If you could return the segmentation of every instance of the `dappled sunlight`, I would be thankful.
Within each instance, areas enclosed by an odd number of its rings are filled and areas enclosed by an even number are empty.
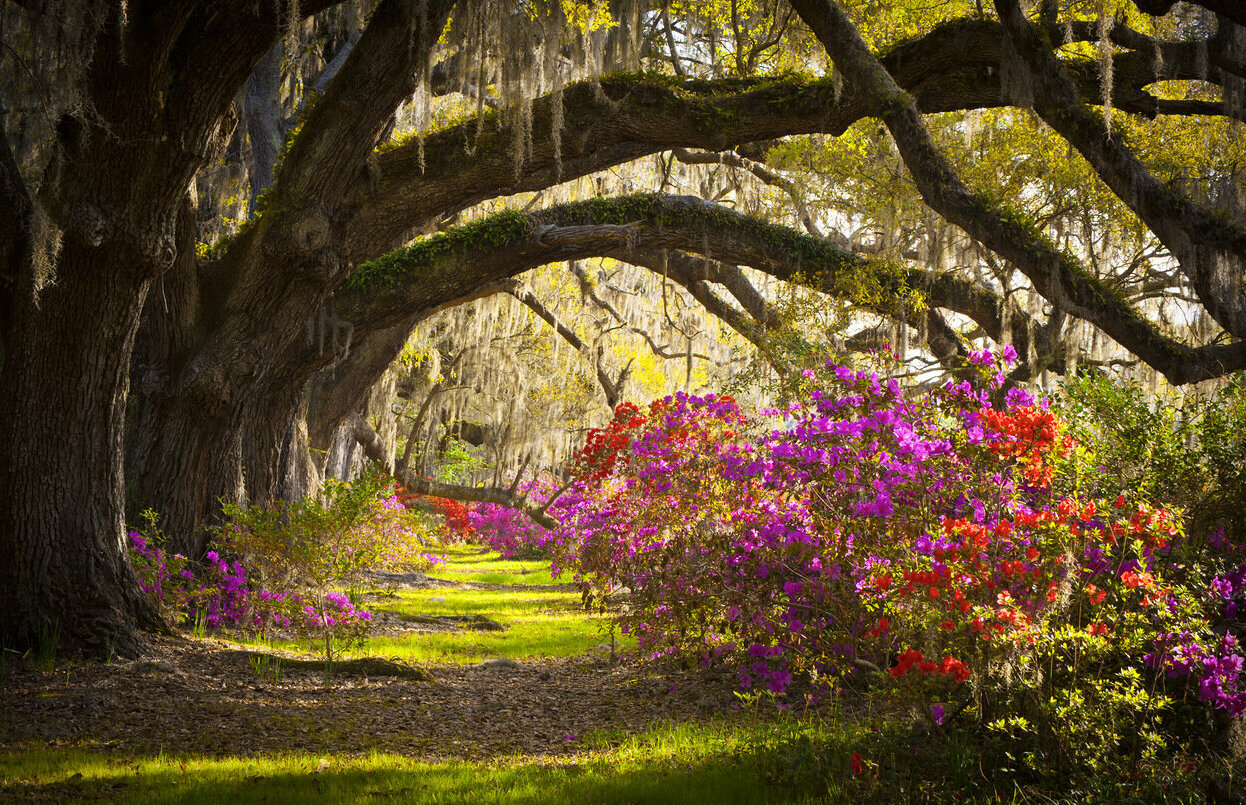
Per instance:
[[[356,757],[299,753],[220,758],[171,754],[152,757],[114,757],[102,753],[34,747],[20,754],[0,753],[0,796],[19,799],[48,796],[134,803],[152,802],[215,803],[239,799],[272,803],[410,801],[425,803],[553,803],[578,802],[621,803],[760,803],[776,801],[751,764],[741,762],[743,733],[728,728],[687,730],[661,728],[613,749],[551,758],[501,757],[482,764],[453,761],[431,763],[397,755],[376,753]]]

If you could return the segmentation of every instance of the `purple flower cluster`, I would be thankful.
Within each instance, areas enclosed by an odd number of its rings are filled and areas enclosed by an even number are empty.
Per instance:
[[[271,627],[290,628],[302,631],[337,631],[354,632],[371,624],[372,614],[356,608],[346,595],[331,592],[325,595],[322,602],[291,591],[274,591],[252,586],[241,561],[227,562],[215,551],[207,551],[205,564],[197,576],[192,564],[181,555],[169,556],[138,531],[129,531],[131,558],[140,578],[142,588],[169,616],[215,629],[263,629]]]
[[[894,378],[841,366],[803,373],[809,395],[803,402],[748,417],[729,396],[681,394],[617,412],[613,426],[592,443],[593,459],[559,501],[561,526],[549,537],[555,567],[568,567],[585,590],[603,597],[623,587],[630,591],[627,608],[616,615],[624,631],[636,637],[641,657],[681,656],[734,667],[742,687],[785,691],[797,674],[826,677],[880,668],[899,681],[912,674],[956,684],[991,668],[972,664],[984,641],[1011,651],[1115,651],[1140,662],[1141,647],[1175,625],[1192,635],[1188,648],[1173,647],[1150,667],[1193,676],[1204,701],[1241,716],[1242,660],[1231,638],[1214,642],[1210,615],[1200,609],[1209,577],[1186,572],[1193,564],[1171,512],[1077,497],[1072,482],[1057,494],[1052,473],[1072,448],[1045,402],[1020,389],[1002,390],[1004,364],[985,351],[970,358],[982,371],[984,382],[952,381],[921,395],[907,395]],[[1245,602],[1246,570],[1212,578],[1211,591],[1231,619]],[[1124,635],[1121,607],[1140,613]]]
[[[1242,564],[1232,570],[1214,577],[1210,583],[1210,591],[1216,600],[1222,603],[1224,616],[1227,620],[1235,620],[1239,615],[1246,611],[1246,564]]]
[[[1152,668],[1162,668],[1168,678],[1189,677],[1196,681],[1198,699],[1226,712],[1232,717],[1239,717],[1246,713],[1246,682],[1243,678],[1245,658],[1241,655],[1238,641],[1232,634],[1226,634],[1217,642],[1202,641],[1187,630],[1179,634],[1160,634],[1156,640],[1156,649],[1143,657],[1146,665]]]
[[[482,543],[489,549],[497,551],[506,559],[529,554],[548,555],[547,544],[550,539],[550,533],[535,523],[528,515],[513,508],[491,503],[477,503],[470,508],[466,517],[472,529],[474,540]]]
[[[208,626],[215,628],[226,626],[239,626],[255,618],[261,610],[250,601],[254,597],[241,562],[226,563],[214,550],[206,554],[205,580],[199,588],[204,595],[193,600],[190,613],[192,620],[202,614]]]
[[[318,607],[309,602],[302,603],[301,610],[308,627],[316,629],[353,629],[372,622],[372,617],[370,613],[356,608],[346,595],[331,592],[324,595],[322,605]]]
[[[154,599],[160,601],[178,594],[183,585],[175,579],[187,580],[183,573],[189,572],[186,557],[176,554],[170,557],[165,555],[164,551],[151,544],[147,538],[137,530],[129,530],[129,534],[132,563],[140,576],[141,589]]]

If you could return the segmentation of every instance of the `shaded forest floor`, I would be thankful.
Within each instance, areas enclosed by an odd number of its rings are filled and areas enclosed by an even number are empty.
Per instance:
[[[257,801],[316,799],[446,801],[564,801],[573,794],[588,801],[702,801],[721,786],[717,801],[771,801],[780,797],[740,761],[759,731],[785,730],[780,712],[738,706],[731,679],[684,669],[645,667],[617,657],[603,619],[583,613],[575,590],[552,581],[537,562],[510,562],[464,549],[436,574],[392,577],[366,606],[378,616],[378,630],[361,649],[326,671],[299,642],[240,643],[187,637],[156,641],[153,656],[131,663],[61,662],[41,669],[28,662],[9,663],[0,696],[0,801],[216,801],[231,796]]]

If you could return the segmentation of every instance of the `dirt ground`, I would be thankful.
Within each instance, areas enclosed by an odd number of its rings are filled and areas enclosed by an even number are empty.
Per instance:
[[[152,657],[128,663],[75,662],[50,671],[11,667],[0,695],[0,749],[32,741],[137,753],[240,754],[268,751],[349,752],[376,750],[437,759],[454,757],[472,759],[511,754],[558,755],[582,749],[581,739],[598,729],[614,736],[636,732],[658,722],[695,720],[731,712],[731,681],[680,669],[645,669],[612,660],[606,650],[575,658],[549,658],[523,661],[497,660],[469,666],[430,665],[420,669],[385,661],[338,666],[327,687],[323,670],[287,654],[278,678],[273,679],[273,663],[219,641],[186,638],[156,640]]]

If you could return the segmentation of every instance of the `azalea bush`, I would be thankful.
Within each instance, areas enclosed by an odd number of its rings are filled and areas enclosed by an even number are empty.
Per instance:
[[[432,530],[420,515],[408,510],[381,475],[365,475],[350,483],[327,479],[322,498],[308,497],[296,502],[262,507],[225,506],[226,524],[217,532],[220,544],[245,558],[265,586],[326,589],[356,585],[367,571],[382,567],[393,569],[424,565],[438,544]]]
[[[226,524],[217,531],[221,546],[244,559],[258,586],[264,589],[275,607],[284,606],[287,623],[319,635],[327,658],[364,638],[372,620],[369,613],[356,609],[347,592],[358,588],[370,570],[424,569],[441,560],[432,552],[439,544],[433,529],[421,514],[407,509],[394,492],[392,485],[380,475],[365,475],[353,482],[326,481],[322,499],[309,497],[294,503],[265,507],[225,506]]]
[[[422,495],[411,491],[394,481],[394,495],[405,508],[412,512],[422,512],[435,521],[435,529],[443,541],[458,542],[472,539],[474,534],[470,518],[471,507],[461,501],[435,496]]]
[[[1137,778],[1139,767],[1167,775],[1172,764],[1151,762],[1177,753],[1197,711],[1239,717],[1246,705],[1241,652],[1225,614],[1242,603],[1241,547],[1225,536],[1186,533],[1186,513],[1145,497],[1137,486],[1110,491],[1091,445],[1078,443],[1046,401],[1004,386],[1005,354],[973,353],[980,379],[948,382],[923,394],[909,394],[874,368],[829,367],[803,373],[804,397],[783,409],[745,414],[731,397],[676,395],[647,406],[621,405],[610,425],[591,434],[575,465],[578,479],[560,502],[564,523],[552,538],[557,564],[568,566],[592,595],[627,588],[631,600],[616,616],[647,657],[677,656],[734,669],[741,687],[783,692],[799,680],[858,686],[911,703],[933,731],[970,727],[991,736],[992,746],[1036,769]]]
[[[511,507],[490,503],[478,503],[471,507],[468,517],[473,529],[474,540],[483,545],[485,549],[499,552],[503,559],[523,559],[528,560],[550,558],[547,544],[550,538],[549,532],[533,521],[529,515]]]
[[[209,553],[207,567],[199,568],[182,554],[168,553],[162,548],[166,537],[157,525],[158,515],[149,509],[141,513],[143,526],[128,531],[129,549],[131,563],[139,577],[141,587],[166,619],[176,622],[186,621],[212,627],[241,624],[251,609],[248,603],[250,590],[240,564],[228,565],[216,553]]]
[[[551,535],[527,514],[513,507],[493,503],[479,502],[468,503],[440,497],[415,494],[399,486],[397,490],[398,499],[410,508],[424,510],[439,521],[439,529],[447,540],[479,544],[487,551],[497,551],[506,559],[548,559],[550,555],[547,545]],[[539,476],[522,485],[519,490],[524,496],[538,504],[545,503],[554,492],[556,483],[549,477]]]
[[[352,483],[328,482],[324,500],[306,499],[294,504],[269,507],[226,506],[228,522],[216,532],[217,550],[208,551],[202,564],[163,550],[164,535],[158,530],[154,513],[144,513],[145,526],[129,532],[131,560],[143,589],[168,619],[206,629],[234,629],[259,632],[276,628],[317,637],[327,657],[364,639],[372,625],[371,614],[357,607],[351,594],[373,569],[427,568],[443,559],[432,552],[437,546],[436,529],[422,514],[407,509],[380,476],[366,476]]]
[[[504,559],[538,560],[551,558],[551,532],[539,524],[527,513],[513,507],[481,502],[470,505],[467,516],[473,541],[482,544],[485,549],[499,552]],[[537,506],[544,506],[555,519],[563,514],[556,483],[551,476],[540,475],[519,486],[518,492]]]
[[[240,561],[225,562],[216,551],[208,551],[202,564],[193,562],[181,554],[166,552],[163,548],[166,536],[157,525],[158,515],[149,509],[141,513],[143,525],[128,532],[130,562],[139,576],[141,588],[166,619],[175,623],[186,623],[197,629],[229,628],[262,630],[271,625],[289,625],[289,619],[285,613],[286,597],[253,588],[245,569]]]
[[[128,531],[130,557],[144,591],[166,619],[191,626],[197,630],[232,630],[261,633],[274,628],[315,635],[339,646],[354,644],[366,636],[371,626],[371,614],[355,606],[345,594],[328,591],[318,600],[291,590],[274,591],[257,585],[240,560],[226,562],[217,551],[207,551],[203,564],[196,564],[179,554],[169,554],[160,547],[164,536],[149,522],[145,528]]]

